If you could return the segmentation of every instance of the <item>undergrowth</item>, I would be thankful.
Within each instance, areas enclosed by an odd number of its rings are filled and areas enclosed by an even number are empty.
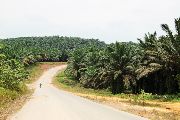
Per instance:
[[[109,96],[116,97],[120,98],[127,99],[131,102],[136,103],[134,104],[146,105],[145,101],[148,100],[154,101],[171,102],[179,102],[180,100],[180,94],[174,95],[160,95],[149,93],[144,92],[142,89],[140,94],[127,94],[123,93],[114,95],[108,90],[96,90],[82,87],[80,84],[71,77],[65,75],[64,71],[58,74],[55,79],[55,82],[58,83],[61,88],[72,92],[76,92],[80,93],[89,94],[105,96]]]

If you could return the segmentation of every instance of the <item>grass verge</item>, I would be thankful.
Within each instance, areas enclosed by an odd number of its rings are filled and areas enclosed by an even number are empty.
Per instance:
[[[26,84],[28,84],[32,83],[40,77],[44,71],[51,68],[59,65],[66,64],[66,62],[39,62],[35,64],[28,67],[27,66],[27,70],[30,74],[27,80],[26,79]]]
[[[153,95],[142,91],[142,93],[138,95],[128,94],[121,94],[113,95],[107,90],[98,90],[88,89],[81,87],[81,85],[75,81],[70,77],[66,76],[62,70],[56,77],[55,77],[53,82],[55,86],[61,89],[71,92],[76,95],[93,100],[94,101],[102,103],[124,111],[132,113],[137,115],[156,120],[156,119],[163,120],[176,120],[180,119],[180,106],[179,97],[177,96],[170,96],[166,95],[166,96]]]

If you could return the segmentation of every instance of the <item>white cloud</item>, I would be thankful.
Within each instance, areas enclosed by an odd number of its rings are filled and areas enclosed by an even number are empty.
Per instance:
[[[0,38],[4,37],[33,36],[55,35],[72,36],[76,36],[88,38],[98,38],[107,42],[115,42],[116,40],[131,41],[136,41],[136,38],[143,37],[144,33],[157,31],[158,33],[162,34],[160,27],[160,23],[167,23],[173,26],[173,19],[179,17],[180,7],[179,9],[180,0],[115,0],[0,0]]]

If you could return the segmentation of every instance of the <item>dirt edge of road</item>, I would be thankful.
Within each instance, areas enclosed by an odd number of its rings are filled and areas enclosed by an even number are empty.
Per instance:
[[[112,97],[112,98],[92,95],[83,94],[79,93],[72,93],[79,96],[85,98],[92,100],[96,102],[110,106],[119,110],[127,112],[143,117],[153,120],[180,120],[180,117],[179,112],[173,111],[169,109],[154,106],[152,107],[146,106],[134,105],[127,101],[117,99]]]

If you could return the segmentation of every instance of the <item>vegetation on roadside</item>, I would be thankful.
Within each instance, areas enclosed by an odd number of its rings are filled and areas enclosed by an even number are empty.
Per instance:
[[[38,63],[30,67],[26,68],[26,72],[30,74],[20,82],[22,83],[18,84],[19,89],[18,90],[14,89],[9,89],[1,87],[0,88],[0,108],[5,108],[8,104],[9,103],[25,94],[29,93],[29,92],[25,84],[25,83],[29,83],[36,80],[42,73],[43,71],[43,69],[41,69],[41,64]],[[14,77],[13,81],[16,82],[15,78]]]
[[[89,88],[84,88],[79,82],[75,81],[72,77],[65,75],[65,72],[63,71],[61,71],[55,78],[53,82],[54,82],[55,85],[60,87],[60,88],[70,92],[86,94],[101,96],[111,97],[115,97],[119,98],[126,99],[129,101],[133,102],[135,104],[143,105],[145,102],[147,100],[163,102],[180,102],[180,97],[179,93],[178,95],[160,95],[149,93],[147,93],[142,90],[140,93],[141,94],[126,94],[122,93],[113,95],[109,90],[96,90]]]
[[[24,67],[21,63],[14,59],[8,59],[6,53],[5,55],[2,51],[0,54],[0,107],[4,105],[5,103],[15,99],[16,98],[21,94],[24,94],[22,93],[26,92],[26,87],[24,83],[23,84],[23,80],[27,78],[27,72],[26,72]],[[0,45],[0,50],[1,52],[3,48],[4,50],[4,46],[2,45]]]
[[[66,90],[70,92],[80,93],[87,94],[94,94],[101,95],[112,96],[111,92],[110,91],[102,90],[96,90],[89,88],[85,88],[82,86],[81,85],[81,84],[76,81],[71,77],[66,76],[64,72],[65,71],[61,71],[56,77],[55,75],[55,78],[53,82],[54,84],[58,86],[62,89]]]
[[[73,51],[70,57],[68,62],[68,66],[65,72],[68,75],[72,77],[84,87],[98,90],[101,89],[109,89],[113,94],[124,93],[129,93],[138,94],[146,92],[147,93],[151,93],[156,96],[155,94],[165,95],[166,94],[178,94],[180,91],[180,18],[176,18],[175,21],[176,34],[172,32],[167,24],[162,24],[161,27],[167,34],[159,37],[158,38],[156,32],[152,34],[145,34],[144,40],[139,39],[139,43],[126,42],[126,43],[121,42],[117,42],[114,44],[107,45],[107,47],[102,48],[98,48],[93,46],[89,46],[85,48],[79,48]]]
[[[39,69],[39,65],[40,63],[37,62],[43,62],[47,65],[49,64],[54,65],[61,64],[58,62],[66,61],[70,52],[77,48],[92,45],[92,46],[101,47],[105,46],[105,43],[99,41],[95,39],[85,39],[74,37],[65,37],[54,36],[50,37],[26,37],[16,38],[4,39],[0,40],[0,104],[2,105],[7,102],[11,101],[20,96],[27,91],[27,89],[25,83],[29,83],[36,79],[40,74],[39,73],[43,70]],[[50,62],[55,62],[53,63],[48,63]]]
[[[65,63],[59,62],[39,62],[37,63],[32,65],[25,68],[28,74],[28,77],[24,80],[23,81],[25,89],[23,92],[18,92],[14,90],[4,89],[0,89],[0,97],[1,95],[0,104],[0,120],[6,120],[7,116],[13,112],[21,108],[25,102],[29,97],[32,93],[33,91],[29,89],[26,88],[25,84],[30,84],[36,80],[42,75],[44,71],[52,67],[60,65]]]
[[[25,83],[29,83],[28,84],[33,82],[39,78],[41,76],[42,72],[52,67],[64,64],[66,64],[66,62],[38,62],[36,63],[31,65],[27,67],[26,66],[26,70],[29,74],[28,77],[25,81]]]

